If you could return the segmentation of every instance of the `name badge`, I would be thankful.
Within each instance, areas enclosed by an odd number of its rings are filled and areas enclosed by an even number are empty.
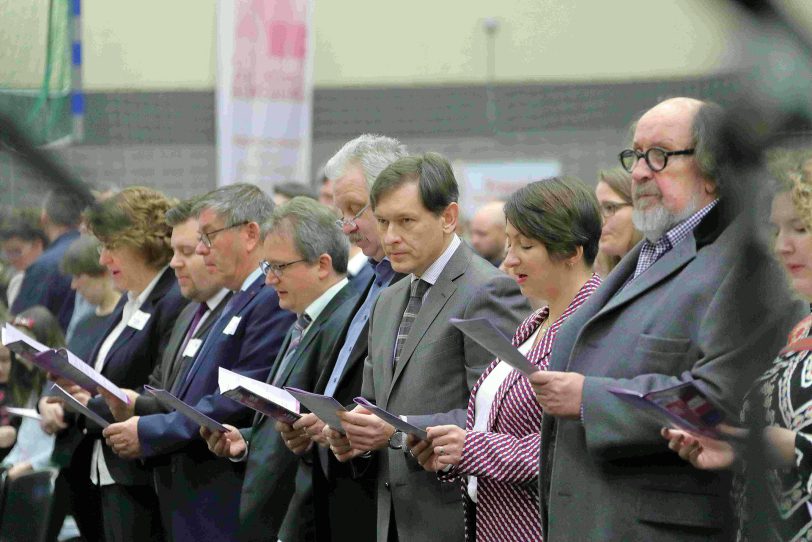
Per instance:
[[[223,330],[223,334],[234,335],[236,331],[241,320],[241,317],[234,316]]]
[[[150,319],[151,315],[140,310],[137,310],[130,318],[127,325],[137,330],[142,330],[148,321]]]
[[[190,339],[185,348],[183,352],[183,357],[194,357],[196,354],[199,348],[202,343],[201,339]]]

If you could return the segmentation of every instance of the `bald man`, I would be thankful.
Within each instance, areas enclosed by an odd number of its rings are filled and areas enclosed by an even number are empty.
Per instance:
[[[475,252],[498,268],[504,258],[505,250],[505,217],[503,209],[504,201],[491,201],[477,209],[470,222],[470,233],[471,243]]]
[[[659,433],[660,425],[643,412],[620,401],[609,390],[616,387],[647,393],[692,381],[712,402],[731,413],[739,413],[744,383],[763,372],[804,310],[801,304],[792,300],[777,264],[762,247],[748,242],[721,191],[707,141],[720,108],[687,97],[664,101],[645,113],[637,122],[632,147],[620,153],[622,166],[633,175],[633,221],[646,238],[609,275],[599,290],[559,329],[547,371],[534,373],[530,379],[544,412],[541,430],[540,479],[541,512],[545,542],[596,540],[641,541],[730,540],[729,476],[724,473],[699,471],[670,451]]]

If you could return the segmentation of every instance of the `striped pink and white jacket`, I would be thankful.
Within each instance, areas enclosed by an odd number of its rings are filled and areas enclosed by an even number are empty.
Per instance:
[[[517,370],[511,371],[499,387],[490,410],[486,431],[474,431],[476,392],[500,360],[495,359],[484,372],[472,390],[468,405],[466,427],[467,433],[460,463],[449,473],[439,475],[445,480],[461,479],[464,493],[468,491],[466,475],[477,476],[476,541],[529,541],[542,540],[536,479],[539,473],[540,428],[542,412],[527,378]],[[561,317],[553,323],[527,356],[532,363],[545,371],[558,329],[574,311],[579,308],[601,283],[599,275],[594,275],[584,284]],[[548,317],[549,309],[545,307],[530,315],[517,329],[512,342],[517,347],[529,339]],[[466,532],[466,539],[472,540],[471,533]],[[466,510],[466,515],[469,520],[471,510]]]

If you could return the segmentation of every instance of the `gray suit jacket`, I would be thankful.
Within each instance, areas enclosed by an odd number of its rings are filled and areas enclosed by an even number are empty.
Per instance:
[[[471,388],[494,356],[466,337],[448,322],[450,318],[488,317],[504,334],[511,335],[530,309],[514,281],[462,244],[456,251],[427,295],[403,347],[399,364],[393,371],[392,362],[396,334],[409,297],[410,279],[406,277],[381,293],[373,309],[369,325],[369,347],[364,369],[362,396],[395,414],[424,415],[464,408],[467,404]],[[406,452],[386,449],[379,452],[378,471],[378,541],[387,541],[391,508],[395,510],[395,521],[400,540],[464,540],[464,522],[459,485],[439,482],[435,474],[423,471]]]
[[[641,412],[623,404],[606,390],[614,386],[645,392],[660,389],[691,379],[718,405],[737,415],[743,393],[754,376],[763,372],[804,310],[802,303],[793,301],[777,263],[763,250],[749,241],[742,243],[740,225],[723,220],[721,201],[690,235],[637,278],[626,284],[635,271],[641,245],[624,258],[594,295],[560,328],[551,356],[549,370],[578,372],[586,376],[583,392],[583,421],[558,419],[544,415],[541,432],[541,512],[546,542],[597,540],[720,540],[729,538],[729,478],[724,474],[696,470],[670,450],[659,434],[660,426]]]
[[[179,351],[196,312],[199,304],[193,301],[187,305],[177,318],[160,363],[156,365],[149,377],[148,384],[154,387],[167,390],[171,390],[178,374],[182,373],[185,366],[195,358],[185,356]],[[167,412],[169,411],[150,394],[144,393],[135,402],[135,415],[140,416]],[[217,320],[232,294],[227,294],[192,335],[196,339],[204,339],[215,321]]]

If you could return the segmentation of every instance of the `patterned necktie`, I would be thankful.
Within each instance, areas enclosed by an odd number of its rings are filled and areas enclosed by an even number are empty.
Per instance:
[[[399,362],[402,350],[405,342],[409,334],[414,321],[421,308],[424,294],[431,285],[422,279],[418,279],[411,283],[411,291],[407,306],[404,313],[398,329],[398,333],[396,338],[395,353],[393,360],[393,366],[397,366]]]
[[[302,339],[305,329],[309,326],[312,321],[311,317],[305,313],[302,313],[293,325],[291,332],[291,338],[284,356],[278,370],[275,375],[273,385],[277,385],[285,372]]]

